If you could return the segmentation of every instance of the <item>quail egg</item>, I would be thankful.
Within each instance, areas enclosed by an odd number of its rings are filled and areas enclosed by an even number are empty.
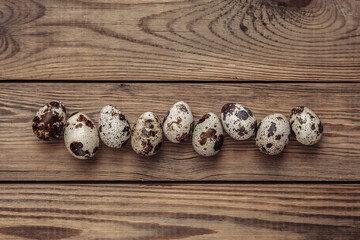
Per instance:
[[[248,139],[254,135],[256,129],[257,121],[251,110],[246,107],[236,103],[227,103],[222,107],[221,114],[221,119],[224,130],[229,134],[229,136],[236,140],[244,140]]]
[[[223,143],[224,138],[223,134],[223,130],[219,118],[213,113],[207,113],[202,117],[196,125],[194,129],[192,140],[193,147],[195,151],[199,154],[203,156],[213,156],[217,154],[221,150]]]
[[[98,150],[99,146],[99,137],[97,129],[94,123],[90,119],[89,117],[82,113],[78,112],[71,115],[66,124],[64,136],[65,144],[67,149],[75,158],[82,159],[86,159],[90,158],[94,156]]]
[[[163,121],[163,131],[168,140],[174,143],[179,143],[191,137],[194,127],[194,123],[193,116],[191,112],[190,107],[185,102],[181,101],[174,104],[167,113]]]
[[[99,132],[100,137],[104,144],[112,148],[120,148],[126,144],[129,139],[131,134],[130,130],[130,126],[128,121],[124,115],[116,107],[111,105],[106,105],[108,106],[103,107],[100,113],[98,126]]]
[[[131,144],[134,151],[138,154],[145,156],[151,156],[157,153],[162,145],[163,135],[161,123],[157,116],[151,112],[144,112],[139,118],[132,128],[131,140]]]
[[[256,135],[256,145],[263,153],[271,155],[276,155],[282,152],[288,143],[290,134],[290,126],[288,121],[285,116],[281,114],[275,113],[266,117],[259,123]]]
[[[323,130],[323,126],[320,120],[316,114],[310,109],[303,106],[299,106],[292,109],[290,117],[290,122],[291,128],[295,135],[297,141],[305,145],[313,145],[319,142],[322,136]]]
[[[37,111],[33,119],[32,125],[32,129],[35,135],[40,139],[46,141],[56,139],[63,135],[66,122],[66,110],[64,105],[59,101],[51,101]]]

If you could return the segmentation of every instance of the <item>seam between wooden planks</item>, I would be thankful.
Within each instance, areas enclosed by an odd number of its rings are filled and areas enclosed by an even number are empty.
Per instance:
[[[70,83],[125,83],[129,84],[133,83],[134,84],[139,83],[152,84],[156,83],[163,84],[220,84],[218,83],[225,84],[283,84],[303,84],[307,83],[314,84],[353,84],[360,83],[360,77],[358,81],[256,81],[258,80],[250,81],[210,81],[212,80],[206,81],[197,80],[173,81],[139,80],[133,80],[135,81],[127,80],[0,80],[0,84],[3,83]]]
[[[360,186],[360,181],[214,181],[154,181],[136,181],[114,180],[102,180],[92,181],[88,180],[66,181],[59,181],[53,180],[55,181],[0,181],[0,184],[120,184],[139,185],[137,184],[145,185],[149,184],[150,185],[173,185],[178,184],[191,185],[189,184],[200,185],[207,184],[211,185],[220,184],[234,185],[243,184],[248,185],[265,184],[263,185],[270,184],[275,184],[284,185],[288,184],[295,185],[301,184],[310,185],[333,184],[342,184],[346,185],[355,184],[359,184]]]

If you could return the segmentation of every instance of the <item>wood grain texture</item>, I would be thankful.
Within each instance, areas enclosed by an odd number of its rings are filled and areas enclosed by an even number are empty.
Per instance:
[[[50,79],[66,80],[70,79],[89,80],[158,80],[255,81],[359,81],[360,69],[360,2],[356,0],[201,0],[194,1],[176,0],[60,0],[1,0],[0,5],[0,79]]]
[[[189,84],[183,83],[175,84],[159,83],[155,84],[145,83],[129,84],[107,83],[31,83],[27,84],[1,83],[0,90],[0,180],[18,181],[49,180],[152,180],[159,181],[166,180],[193,181],[210,180],[240,180],[247,181],[260,180],[264,181],[271,180],[311,181],[330,180],[344,181],[349,180],[360,181],[360,84],[234,84]],[[255,146],[254,139],[237,142],[226,135],[222,151],[216,157],[206,158],[197,155],[190,142],[178,145],[165,141],[159,154],[149,159],[136,155],[129,144],[119,150],[109,148],[102,144],[94,160],[82,161],[74,159],[67,151],[62,140],[51,142],[43,142],[37,139],[32,132],[31,122],[35,112],[48,101],[59,100],[64,101],[69,114],[80,110],[97,123],[101,108],[107,104],[114,104],[126,115],[132,125],[144,111],[152,111],[162,118],[174,102],[182,100],[190,105],[196,121],[207,112],[214,112],[219,115],[222,105],[228,102],[239,102],[250,108],[259,120],[269,114],[276,112],[289,116],[291,108],[298,105],[304,105],[314,110],[323,122],[324,134],[322,141],[314,146],[303,146],[292,139],[284,153],[278,156],[272,157],[263,154]]]
[[[356,185],[260,185],[256,184],[242,185],[201,184],[195,185],[96,185],[56,185],[40,184],[12,185],[6,184],[0,186],[0,238],[9,240],[32,239],[42,240],[53,239],[107,239],[155,240],[168,239],[211,239],[286,240],[322,240],[326,239],[339,240],[355,240],[360,238],[360,187]]]

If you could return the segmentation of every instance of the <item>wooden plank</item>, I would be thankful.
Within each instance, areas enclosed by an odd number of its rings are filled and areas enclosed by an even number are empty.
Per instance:
[[[342,181],[349,180],[360,181],[360,84],[211,84],[160,84],[140,83],[134,84],[102,83],[35,83],[29,84],[1,83],[0,91],[0,180],[111,180],[195,180],[242,180],[246,181],[261,180],[302,180],[309,181],[332,180]],[[260,120],[267,115],[276,112],[289,116],[291,108],[298,105],[305,105],[314,110],[323,121],[324,129],[324,137],[317,146],[303,146],[292,139],[284,154],[274,157],[264,155],[255,146],[254,139],[238,142],[226,135],[222,151],[216,157],[206,158],[197,155],[190,142],[178,145],[165,141],[159,154],[149,159],[136,155],[128,144],[121,150],[110,149],[102,144],[94,160],[82,161],[74,159],[67,151],[62,140],[49,143],[38,140],[32,133],[31,122],[34,114],[43,104],[54,99],[61,100],[66,104],[69,114],[76,111],[82,111],[97,123],[101,108],[107,104],[114,104],[126,115],[132,125],[144,111],[154,111],[161,119],[173,103],[180,100],[186,101],[190,105],[196,121],[204,114],[211,111],[219,114],[222,106],[228,102],[239,102],[249,107]]]
[[[0,79],[11,79],[104,80],[186,80],[265,81],[359,81],[360,67],[360,26],[360,2],[356,0],[250,0],[201,0],[193,1],[171,0],[88,0],[84,1],[72,0],[2,0],[0,4],[1,19],[0,26]]]
[[[9,240],[18,239],[122,239],[150,240],[171,239],[246,239],[253,240],[288,239],[335,239],[360,239],[360,185],[259,185],[255,184],[243,185],[200,184],[196,185],[80,185],[6,184],[0,186],[0,238]]]

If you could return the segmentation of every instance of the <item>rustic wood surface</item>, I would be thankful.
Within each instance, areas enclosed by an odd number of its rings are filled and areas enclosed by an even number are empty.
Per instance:
[[[360,84],[310,84],[306,83],[296,84],[221,84],[128,83],[66,83],[0,83],[0,143],[0,180],[10,181],[57,180],[67,181],[74,180],[181,180],[234,180],[250,181],[257,180],[290,180],[294,181],[345,180],[360,181]],[[235,141],[226,135],[223,149],[217,156],[209,158],[200,157],[193,149],[190,140],[184,144],[175,144],[165,141],[159,154],[151,158],[147,158],[136,155],[128,143],[124,149],[111,149],[102,144],[94,160],[82,161],[73,158],[66,150],[63,141],[45,142],[38,140],[32,132],[31,123],[34,114],[46,101],[60,99],[66,104],[69,114],[76,111],[82,111],[97,123],[100,109],[107,104],[115,104],[126,115],[132,125],[144,111],[154,111],[161,119],[175,101],[184,100],[189,104],[196,120],[206,113],[212,111],[219,115],[222,105],[228,102],[240,102],[251,109],[259,120],[269,114],[276,112],[289,116],[291,109],[299,104],[307,105],[318,114],[324,125],[324,136],[321,142],[314,146],[303,146],[292,139],[283,155],[272,157],[263,154],[257,149],[253,138],[246,141]]]
[[[110,239],[143,240],[182,239],[217,239],[356,240],[360,239],[360,183],[360,157],[360,1],[353,0],[0,0],[0,239],[11,240]],[[255,147],[254,139],[238,142],[226,135],[222,152],[213,158],[198,157],[189,142],[179,145],[165,141],[159,154],[150,158],[136,156],[129,144],[122,150],[109,149],[102,144],[95,159],[87,161],[76,160],[67,152],[62,139],[52,142],[41,142],[32,134],[31,121],[35,111],[51,100],[62,100],[70,113],[81,110],[97,122],[100,109],[107,104],[116,104],[133,124],[141,113],[152,110],[162,118],[172,104],[182,99],[191,106],[196,121],[207,112],[219,113],[222,105],[228,102],[239,102],[252,109],[259,120],[271,113],[278,112],[288,116],[293,106],[306,105],[317,113],[324,125],[324,137],[318,145],[306,147],[292,139],[284,154],[273,157],[265,156]]]
[[[97,184],[89,185],[33,184],[17,185],[0,185],[0,238],[9,240],[28,239],[44,240],[49,239],[107,239],[155,240],[168,239],[232,239],[265,240],[281,239],[285,240],[301,239],[322,240],[326,239],[339,240],[354,240],[360,238],[360,185],[345,185],[251,184],[227,185],[216,184],[174,185],[119,185]]]
[[[187,80],[250,81],[256,80],[265,81],[359,81],[360,65],[360,2],[356,0],[202,0],[195,1],[171,0],[65,0],[1,0],[0,5],[0,79],[36,79],[49,80],[53,79],[106,80]]]

